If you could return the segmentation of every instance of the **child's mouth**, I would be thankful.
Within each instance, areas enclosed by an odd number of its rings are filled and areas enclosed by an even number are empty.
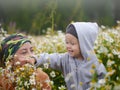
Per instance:
[[[68,50],[68,51],[71,55],[73,52],[72,50]]]

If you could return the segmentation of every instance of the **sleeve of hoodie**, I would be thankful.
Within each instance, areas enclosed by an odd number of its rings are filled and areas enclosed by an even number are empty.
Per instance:
[[[36,59],[36,64],[35,64],[37,67],[42,65],[46,63],[48,63],[49,67],[57,70],[61,70],[59,71],[63,70],[62,65],[63,67],[64,61],[63,59],[65,55],[63,54],[53,53],[55,54],[42,53],[44,54],[40,54],[40,55],[35,57]]]
[[[105,66],[101,63],[98,62],[97,65],[97,67],[98,79],[103,79],[105,76],[107,72]]]

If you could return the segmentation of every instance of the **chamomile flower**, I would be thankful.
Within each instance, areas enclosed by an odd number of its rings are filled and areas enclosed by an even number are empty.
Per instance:
[[[65,90],[67,88],[63,85],[61,85],[61,86],[57,88],[60,90]]]
[[[53,70],[50,74],[50,75],[52,78],[56,77],[56,75],[54,71]]]
[[[45,69],[48,69],[49,65],[48,63],[45,63],[44,66]]]

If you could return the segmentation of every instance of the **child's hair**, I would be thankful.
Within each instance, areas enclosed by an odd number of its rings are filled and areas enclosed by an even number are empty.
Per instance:
[[[71,24],[67,26],[66,31],[66,35],[68,33],[73,35],[74,36],[78,39],[78,37],[75,27]]]
[[[31,42],[27,37],[22,34],[13,34],[7,37],[1,42],[0,47],[1,48],[0,53],[0,64],[4,64],[4,65],[2,65],[3,67],[5,64],[5,62],[9,60],[9,59],[13,57],[17,50],[26,42],[30,42],[31,44]]]

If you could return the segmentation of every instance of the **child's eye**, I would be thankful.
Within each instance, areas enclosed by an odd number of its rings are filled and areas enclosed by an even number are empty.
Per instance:
[[[71,45],[72,45],[76,44],[72,42]]]
[[[67,44],[70,43],[66,41],[65,43]]]

